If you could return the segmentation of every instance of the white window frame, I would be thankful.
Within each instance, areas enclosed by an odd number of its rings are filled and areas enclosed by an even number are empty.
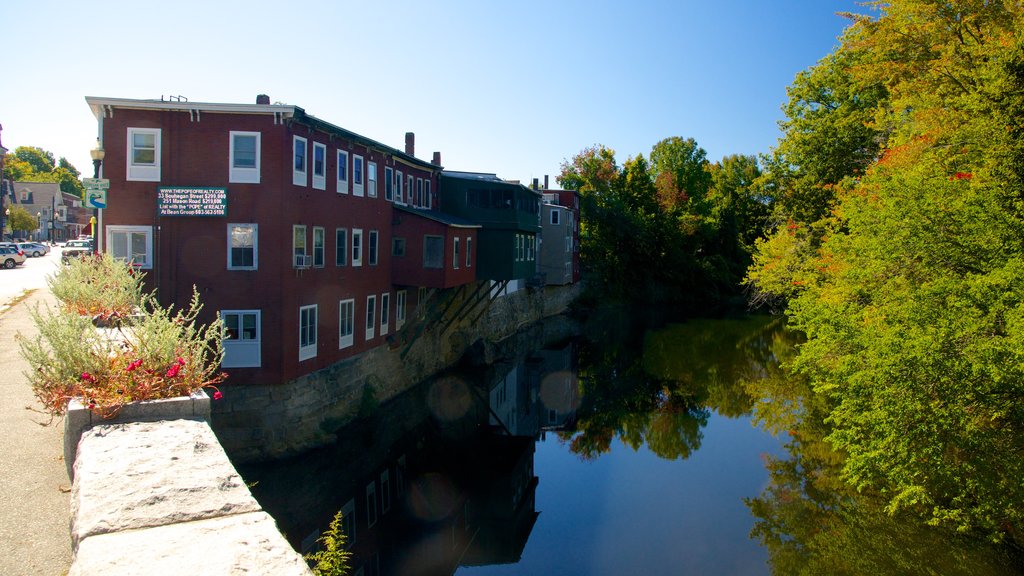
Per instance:
[[[416,207],[424,207],[423,192],[423,178],[416,178]]]
[[[243,316],[255,316],[255,338],[246,338],[240,334],[235,338],[230,339],[224,338],[222,343],[224,351],[224,355],[221,368],[261,367],[261,312],[258,308],[253,310],[223,310],[219,313],[222,319],[229,315],[238,317],[239,326],[242,326]]]
[[[362,255],[363,249],[362,245],[363,235],[363,229],[353,228],[351,231],[350,246],[351,246],[350,255],[351,266],[356,267],[362,267]]]
[[[453,261],[452,259],[453,267],[451,267],[455,270],[459,269],[460,261],[459,247],[460,247],[460,237],[454,237],[453,240]]]
[[[337,194],[349,194],[349,177],[350,171],[349,160],[349,156],[348,152],[339,149],[337,152],[337,160],[338,162],[336,171],[337,183]]]
[[[367,260],[369,266],[377,266],[379,261],[379,241],[380,235],[378,230],[369,230],[367,240]]]
[[[261,176],[261,132],[229,131],[229,183],[240,183],[259,184]],[[236,166],[236,137],[250,137],[255,138],[255,163],[253,167],[244,166],[242,167]]]
[[[336,256],[335,263],[336,267],[346,266],[348,261],[348,229],[344,228],[336,228],[335,241]],[[338,242],[339,234],[341,237],[341,243]]]
[[[293,267],[300,268],[308,267],[309,264],[308,259],[309,255],[307,251],[308,246],[306,236],[306,225],[293,225],[292,241],[293,245],[292,253],[293,255]],[[297,240],[301,239],[301,247]],[[301,254],[297,251],[301,248]]]
[[[258,270],[258,224],[252,223],[229,223],[227,226],[227,270]],[[233,231],[239,228],[251,228],[252,232],[252,241],[253,261],[252,265],[235,265],[233,259]]]
[[[415,177],[410,173],[407,177],[407,196],[406,203],[409,205],[415,206],[415,199],[414,195],[415,185]]]
[[[130,181],[161,181],[161,152],[162,146],[161,129],[155,128],[128,127],[127,132],[126,179]],[[153,151],[154,159],[152,163],[135,161],[135,152],[134,140],[136,135],[151,135],[155,138]]]
[[[466,237],[466,255],[465,266],[469,269],[472,265],[472,237]]]
[[[402,171],[396,170],[395,195],[395,201],[399,204],[406,205],[403,185],[404,181],[404,176]]]
[[[365,329],[365,340],[369,341],[376,336],[376,295],[368,295],[366,300],[365,321],[364,325]]]
[[[385,166],[385,171],[384,181],[385,189],[385,200],[390,202],[394,200],[394,168]]]
[[[343,349],[354,345],[355,307],[355,299],[346,299],[339,301],[339,349]]]
[[[307,139],[299,136],[293,136],[293,144],[291,165],[293,169],[293,185],[305,187],[307,184],[307,178],[309,159],[309,152]],[[296,165],[298,151],[302,149],[302,164],[301,168]]]
[[[429,178],[424,180],[424,192],[425,208],[429,209],[433,208],[432,207],[431,186],[431,182]]]
[[[352,169],[353,195],[361,197],[364,196],[364,191],[366,164],[364,158],[359,155],[353,154]]]
[[[153,265],[153,228],[150,226],[137,226],[105,225],[106,249],[116,258],[123,261],[131,261],[134,268],[141,269],[152,269]],[[131,252],[132,246],[130,237],[135,234],[143,234],[145,250],[144,255],[144,262],[139,263]],[[114,237],[121,234],[129,235],[126,246],[129,252],[122,254],[115,253],[115,246]]]
[[[325,244],[326,240],[324,227],[314,226],[312,230],[313,234],[312,241],[312,253],[313,261],[312,266],[316,268],[323,268],[325,265]]]
[[[312,171],[312,188],[320,190],[326,190],[327,151],[327,145],[317,142],[313,142],[313,153],[311,161]],[[317,156],[318,152],[322,155],[319,169],[317,165]]]
[[[300,306],[299,311],[299,361],[314,358],[317,354],[318,312],[318,305],[314,305]],[[309,324],[310,319],[313,321],[311,327]]]
[[[373,198],[377,197],[377,162],[368,161],[366,165],[366,186],[367,196]]]
[[[406,320],[406,314],[407,290],[399,290],[396,294],[396,330],[400,330],[403,326]]]
[[[346,537],[346,549],[350,549],[356,540],[356,516],[355,512],[354,499],[349,499],[341,509],[342,517],[342,529]]]
[[[387,335],[389,331],[390,301],[390,292],[381,293],[380,327],[379,335],[383,336]]]

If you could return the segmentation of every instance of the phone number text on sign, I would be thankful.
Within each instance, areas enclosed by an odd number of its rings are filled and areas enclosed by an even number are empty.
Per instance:
[[[173,187],[159,187],[158,192],[158,212],[160,216],[225,216],[227,207],[227,188],[195,188]]]

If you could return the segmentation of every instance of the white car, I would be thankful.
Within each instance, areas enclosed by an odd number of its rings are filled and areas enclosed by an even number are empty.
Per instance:
[[[0,246],[0,267],[7,269],[11,269],[18,265],[22,264],[26,261],[26,257],[23,251],[18,247],[11,245]]]

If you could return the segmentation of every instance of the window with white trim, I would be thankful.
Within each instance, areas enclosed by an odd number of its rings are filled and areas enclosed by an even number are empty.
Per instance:
[[[354,500],[350,498],[341,509],[342,519],[341,525],[342,530],[346,537],[345,541],[346,549],[351,548],[356,539],[356,518],[354,504]]]
[[[345,266],[347,262],[348,243],[347,242],[347,229],[343,228],[336,228],[336,266]]]
[[[227,224],[227,269],[232,270],[256,270],[258,266],[258,224]]]
[[[317,353],[317,329],[318,317],[317,305],[300,306],[299,313],[299,360],[301,361],[315,357]]]
[[[261,133],[255,132],[229,131],[229,183],[260,183]]]
[[[379,232],[376,230],[370,230],[368,235],[367,246],[367,251],[368,265],[375,266],[378,264],[378,244]]]
[[[364,160],[362,156],[353,154],[352,180],[353,182],[353,196],[364,196]]]
[[[293,136],[293,185],[300,186],[307,186],[307,141],[304,137]]]
[[[394,170],[390,167],[385,167],[385,175],[384,179],[385,187],[385,200],[390,201],[394,201]]]
[[[383,336],[388,334],[389,330],[390,304],[390,293],[382,293],[381,298],[380,325],[380,335]]]
[[[222,368],[254,367],[261,367],[261,310],[222,310],[220,314],[224,328],[223,343],[224,356],[221,364]]]
[[[443,237],[427,235],[424,237],[423,268],[443,268]]]
[[[312,267],[322,268],[325,264],[325,229],[322,227],[313,227],[313,250],[312,254],[313,258]]]
[[[354,332],[355,310],[354,299],[347,299],[339,302],[339,349],[350,347],[354,344]]]
[[[415,203],[417,207],[423,207],[423,178],[417,178],[416,180]]]
[[[354,267],[362,266],[362,239],[363,233],[362,229],[352,229],[351,246],[351,265]]]
[[[130,181],[161,181],[161,129],[128,127],[127,132],[127,170],[126,179]]]
[[[430,209],[432,208],[431,185],[430,179],[424,179],[424,186],[425,208]]]
[[[365,339],[370,340],[375,337],[376,319],[376,295],[369,295],[366,302],[365,333]]]
[[[472,237],[466,237],[466,259],[465,264],[467,268],[471,267],[472,263]]]
[[[406,319],[406,314],[407,290],[401,290],[396,293],[396,330],[400,330],[404,324]]]
[[[293,225],[293,267],[306,267],[310,264],[307,260],[307,250],[306,225]]]
[[[327,149],[325,144],[314,142],[313,145],[312,171],[313,175],[312,180],[312,185],[314,189],[326,190],[326,167],[327,163],[326,159]]]
[[[105,227],[107,247],[108,251],[117,259],[131,263],[134,267],[142,269],[152,269],[153,253],[153,229],[149,226],[121,226],[109,225]]]
[[[408,204],[415,205],[414,192],[414,183],[415,179],[413,175],[408,175],[407,178],[406,191],[407,197],[406,199]]]
[[[460,243],[460,238],[454,236],[453,241],[453,269],[459,269],[460,257],[459,251]]]
[[[373,198],[377,197],[377,163],[370,161],[372,162],[367,162],[367,196]]]
[[[395,186],[395,201],[400,204],[405,204],[405,199],[403,187],[404,177],[402,171],[396,171]]]
[[[342,194],[348,194],[349,190],[349,156],[347,152],[338,149],[337,154],[337,193]]]

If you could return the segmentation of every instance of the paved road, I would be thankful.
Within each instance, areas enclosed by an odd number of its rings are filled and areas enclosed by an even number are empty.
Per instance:
[[[70,485],[63,461],[63,421],[49,423],[49,417],[38,411],[39,406],[24,375],[29,366],[22,358],[15,337],[19,333],[29,337],[36,332],[29,313],[30,308],[46,303],[52,306],[56,303],[46,288],[45,277],[59,267],[59,248],[42,258],[31,258],[23,265],[11,270],[0,270],[0,404],[0,574],[7,576],[36,575],[58,576],[66,574],[71,562],[69,527]]]

